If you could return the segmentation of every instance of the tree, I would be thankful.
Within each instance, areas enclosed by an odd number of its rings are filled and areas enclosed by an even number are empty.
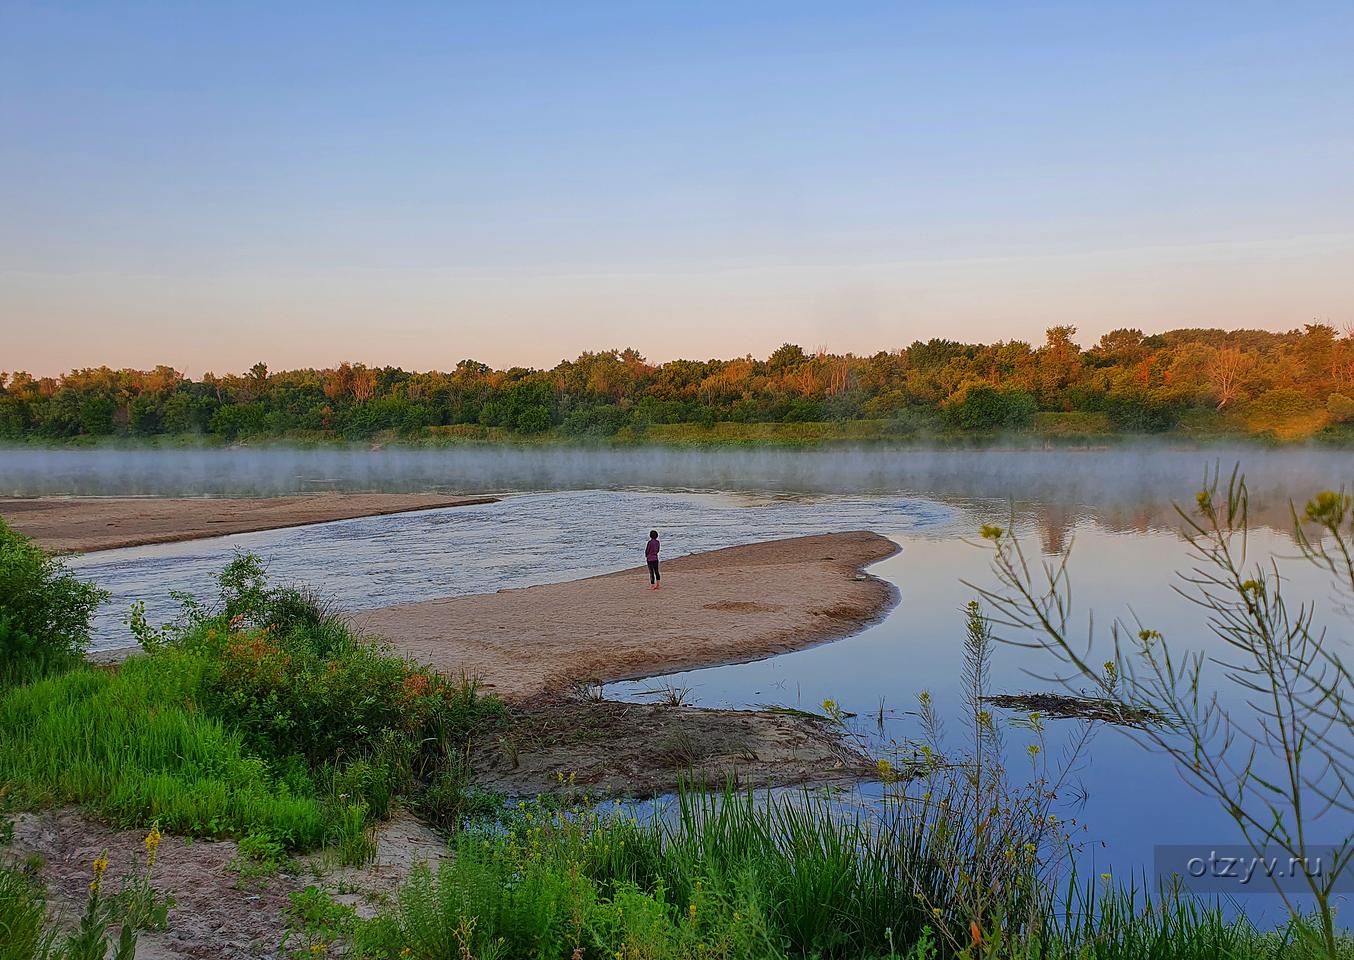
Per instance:
[[[1080,347],[1070,339],[1076,332],[1075,326],[1062,325],[1049,328],[1046,332],[1046,344],[1037,352],[1039,401],[1046,409],[1060,405],[1061,393],[1076,381],[1082,366]]]
[[[1222,411],[1237,395],[1239,378],[1250,367],[1249,358],[1236,348],[1227,347],[1214,351],[1206,362],[1205,371],[1217,399],[1217,409]]]
[[[799,366],[807,359],[805,352],[800,346],[789,343],[785,343],[771,354],[767,362],[768,368],[775,372],[783,372],[791,368]]]

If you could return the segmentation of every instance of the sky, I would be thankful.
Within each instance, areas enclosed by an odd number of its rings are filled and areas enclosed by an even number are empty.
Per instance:
[[[1114,327],[1242,326],[1284,330],[1314,321],[1354,325],[1354,2],[914,3],[679,2],[309,3],[0,3],[0,369],[47,375],[98,364],[239,372],[260,359],[276,369],[351,361],[441,370],[469,357],[497,366],[548,366],[582,351],[632,346],[653,361],[766,354],[783,342],[868,354],[927,338],[1041,340],[1046,326],[1073,323],[1087,345]]]

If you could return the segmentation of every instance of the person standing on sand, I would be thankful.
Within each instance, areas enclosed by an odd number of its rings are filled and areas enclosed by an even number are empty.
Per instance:
[[[657,530],[651,530],[645,549],[645,555],[650,577],[651,589],[656,590],[660,589],[661,583],[661,577],[659,571],[659,560],[660,542]]]

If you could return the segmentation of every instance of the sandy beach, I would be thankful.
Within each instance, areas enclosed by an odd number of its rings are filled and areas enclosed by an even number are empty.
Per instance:
[[[881,615],[895,600],[889,584],[861,574],[862,568],[897,551],[894,542],[864,531],[788,539],[735,547],[677,558],[663,564],[663,589],[651,592],[643,567],[587,579],[489,594],[405,604],[354,613],[352,620],[359,629],[388,638],[400,652],[445,673],[479,676],[487,689],[511,700],[567,688],[573,681],[615,681],[740,660],[755,659],[848,635]]]
[[[326,493],[320,494],[257,498],[45,497],[39,498],[0,498],[0,518],[50,552],[73,553],[181,541],[363,517],[494,502],[495,497],[459,497],[434,494]]]

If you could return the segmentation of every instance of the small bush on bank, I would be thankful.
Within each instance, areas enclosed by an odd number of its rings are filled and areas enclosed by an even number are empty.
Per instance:
[[[473,680],[454,681],[393,655],[372,639],[355,636],[341,617],[311,595],[293,588],[270,586],[258,557],[241,553],[221,572],[219,598],[214,608],[189,600],[178,623],[161,631],[138,628],[150,648],[186,651],[207,660],[198,698],[204,710],[241,733],[249,750],[272,762],[316,769],[351,767],[343,776],[355,790],[343,791],[366,797],[383,816],[391,795],[407,789],[414,779],[431,782],[458,763],[472,734],[498,724],[504,713],[497,699],[481,697]]]
[[[27,681],[70,666],[78,662],[89,641],[89,623],[92,613],[107,597],[106,593],[75,578],[56,560],[0,520],[0,686]]]

